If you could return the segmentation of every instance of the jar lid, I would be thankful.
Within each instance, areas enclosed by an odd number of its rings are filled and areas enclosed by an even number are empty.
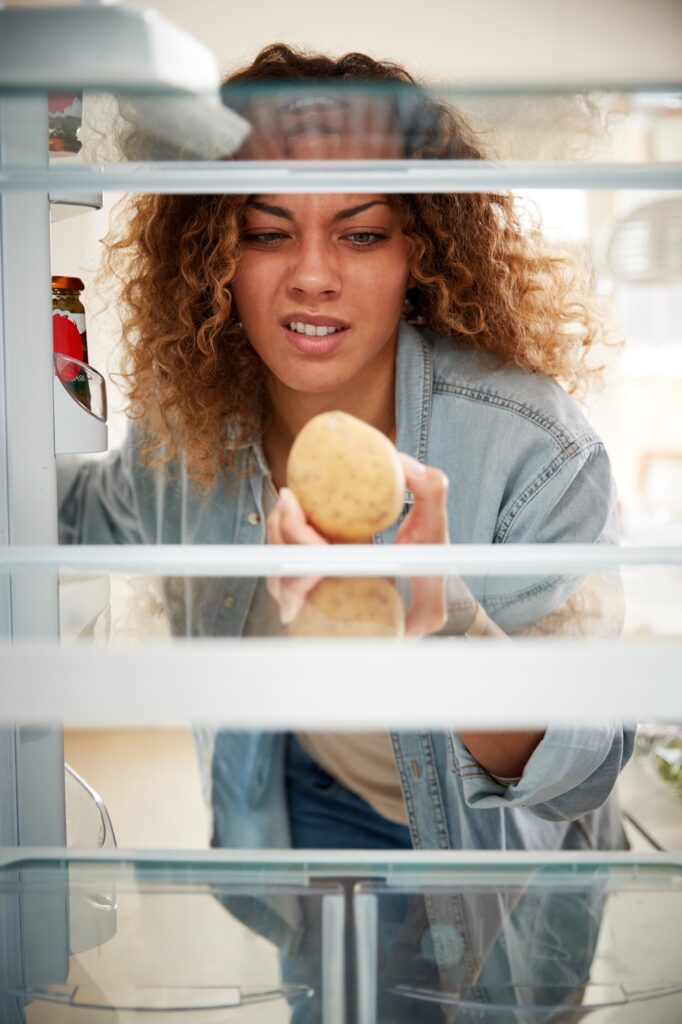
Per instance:
[[[52,276],[51,280],[52,284],[52,289],[76,291],[80,291],[84,290],[84,284],[80,278],[63,276]]]

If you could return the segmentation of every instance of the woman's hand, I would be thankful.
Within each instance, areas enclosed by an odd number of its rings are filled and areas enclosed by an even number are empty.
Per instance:
[[[289,488],[284,487],[280,490],[277,505],[266,521],[267,543],[276,545],[289,544],[325,545],[329,542],[310,525],[298,500]],[[316,576],[304,576],[300,577],[270,577],[267,581],[267,590],[279,604],[281,622],[287,624],[297,617],[309,592],[315,587],[322,577]]]
[[[440,470],[423,464],[404,453],[400,453],[408,487],[413,495],[412,507],[398,529],[395,540],[395,544],[449,544],[449,533],[447,511],[448,477]],[[447,621],[446,576],[411,577],[412,604],[406,620],[405,629],[406,635],[418,637],[432,634],[442,630]]]
[[[447,511],[448,479],[445,473],[436,468],[424,465],[405,453],[399,453],[405,474],[407,486],[414,496],[412,507],[398,529],[395,540],[396,544],[449,544],[449,533]]]
[[[329,543],[309,522],[297,498],[289,488],[283,487],[279,493],[277,504],[266,522],[267,539],[269,544],[278,544],[325,545]]]
[[[396,543],[449,543],[447,504],[448,480],[444,473],[435,468],[423,465],[411,457],[400,453],[405,472],[407,485],[414,497],[413,505],[397,532]],[[439,631],[446,623],[446,580],[442,577],[416,577],[411,580],[412,604],[405,623],[405,634],[411,636],[423,636]],[[267,540],[271,544],[327,544],[327,540],[312,527],[294,494],[287,488],[282,488],[277,506],[266,521]],[[287,625],[300,613],[307,596],[321,579],[318,575],[292,578],[271,577],[267,584],[269,592],[278,603],[282,622]]]

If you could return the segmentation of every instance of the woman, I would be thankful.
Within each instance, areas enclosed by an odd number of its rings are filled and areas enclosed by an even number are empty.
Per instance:
[[[402,452],[413,503],[399,523],[374,540],[386,543],[614,543],[617,538],[614,489],[605,448],[557,380],[574,391],[587,373],[583,358],[601,331],[575,267],[548,250],[539,233],[521,226],[512,197],[506,194],[358,195],[143,196],[132,201],[130,219],[109,246],[109,262],[121,279],[127,378],[134,424],[123,450],[81,472],[61,505],[64,540],[84,543],[324,543],[285,486],[287,454],[300,428],[318,412],[342,408],[380,429]],[[377,734],[366,737],[221,733],[204,747],[203,764],[210,769],[215,845],[229,847],[512,849],[621,848],[623,830],[609,794],[632,749],[632,734],[616,722],[575,730]],[[278,92],[240,108],[254,126],[241,158],[403,156],[481,158],[470,132],[456,114],[409,90],[410,102],[358,93],[346,104],[316,89],[307,100]],[[210,635],[260,632],[274,611],[253,580],[193,587],[168,587],[169,610],[176,631]],[[265,50],[231,82],[357,82],[409,87],[411,80],[404,70],[354,53],[337,61],[276,45]],[[479,593],[488,616],[463,586],[450,610],[450,632],[516,632],[556,608],[572,589],[547,578],[500,595]],[[306,589],[271,581],[285,622],[297,612]],[[413,632],[432,632],[444,623],[411,622]]]

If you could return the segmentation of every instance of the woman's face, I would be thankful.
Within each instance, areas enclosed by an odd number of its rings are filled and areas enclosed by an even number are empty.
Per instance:
[[[244,113],[252,128],[237,154],[239,160],[261,160],[400,159],[405,157],[405,146],[395,108],[392,102],[378,91],[375,83],[368,83],[360,89],[357,84],[350,90],[342,85],[325,88],[313,83],[306,87],[301,82],[295,89],[278,86],[263,89],[262,83]]]
[[[309,394],[332,393],[356,382],[371,387],[372,376],[392,367],[399,321],[409,281],[409,243],[402,230],[402,216],[387,195],[347,194],[258,195],[249,201],[245,213],[240,266],[231,286],[238,314],[248,338],[272,377],[291,391]]]

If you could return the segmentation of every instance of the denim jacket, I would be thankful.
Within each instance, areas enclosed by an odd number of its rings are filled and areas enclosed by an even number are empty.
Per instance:
[[[397,448],[446,472],[450,482],[448,506],[450,536],[453,543],[616,543],[615,491],[605,448],[571,398],[548,377],[514,367],[488,367],[470,347],[401,322],[396,363]],[[618,775],[632,752],[633,732],[614,719],[576,728],[549,726],[517,782],[505,786],[477,763],[454,731],[391,734],[414,846],[427,849],[520,849],[545,850],[623,847],[624,838],[618,813],[609,797]],[[110,543],[257,544],[265,542],[261,488],[267,468],[258,445],[246,445],[238,456],[251,473],[217,483],[208,495],[196,493],[182,464],[169,473],[144,469],[136,458],[136,431],[132,429],[122,449],[82,467],[62,498],[60,519],[64,543]],[[205,781],[211,783],[215,846],[280,849],[290,844],[285,794],[283,735],[261,732],[220,732],[217,738],[199,727],[196,732]],[[241,635],[253,597],[255,580],[177,581],[166,589],[173,630],[186,635]],[[506,581],[503,594],[484,580],[475,594],[502,629],[512,633],[558,606],[576,584],[549,577]],[[395,525],[373,540],[390,544]]]

